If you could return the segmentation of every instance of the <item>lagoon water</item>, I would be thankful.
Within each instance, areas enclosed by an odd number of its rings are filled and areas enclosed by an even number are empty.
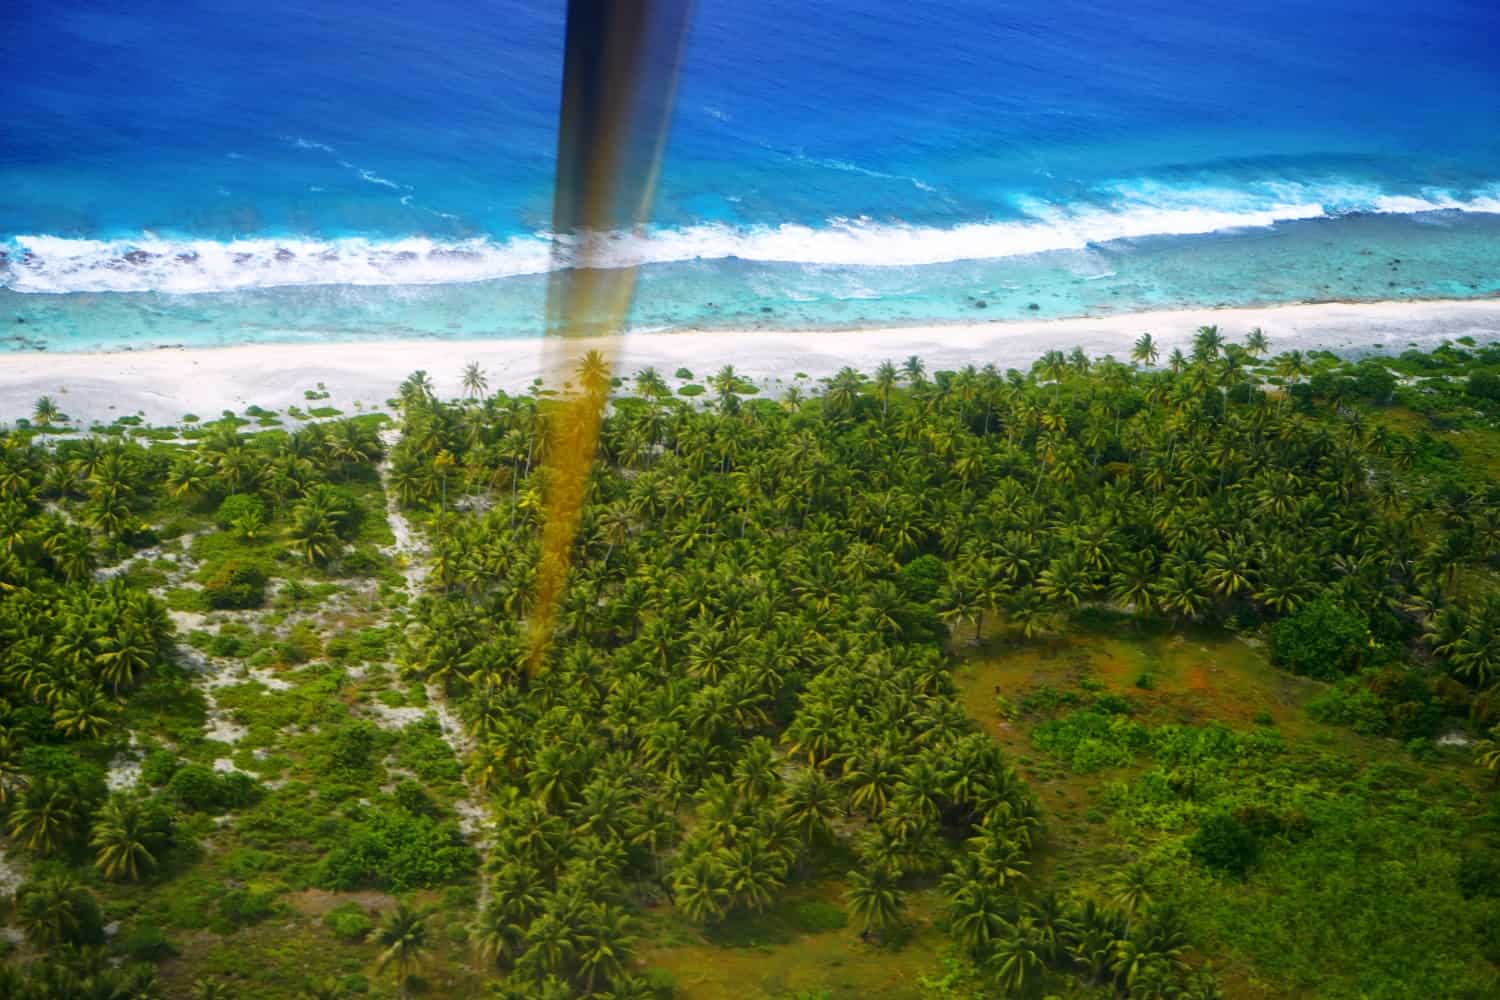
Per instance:
[[[863,326],[1124,312],[1144,308],[1335,299],[1463,298],[1500,293],[1500,8],[1490,0],[1252,0],[1228,7],[1187,0],[949,0],[698,0],[652,229],[610,244],[619,261],[644,264],[632,324],[636,329]],[[109,347],[392,336],[486,337],[537,335],[550,256],[548,227],[564,4],[534,0],[396,0],[19,1],[0,37],[8,120],[0,143],[0,349]]]

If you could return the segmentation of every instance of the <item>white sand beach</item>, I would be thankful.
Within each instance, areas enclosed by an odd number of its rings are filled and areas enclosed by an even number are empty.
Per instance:
[[[971,364],[1024,368],[1047,350],[1080,347],[1091,355],[1112,354],[1125,360],[1136,337],[1149,330],[1166,355],[1174,347],[1187,347],[1198,326],[1216,323],[1228,339],[1239,340],[1253,327],[1262,327],[1274,352],[1323,348],[1348,355],[1380,350],[1395,355],[1413,345],[1424,349],[1468,335],[1481,342],[1500,339],[1500,299],[1417,302],[1304,304],[1262,308],[1146,312],[1112,317],[847,331],[710,331],[633,334],[608,341],[569,341],[577,352],[601,346],[613,356],[617,372],[627,376],[649,364],[667,376],[684,366],[700,379],[727,363],[771,392],[800,372],[816,380],[848,365],[869,373],[883,360],[921,356],[929,372]],[[477,360],[485,370],[492,390],[522,391],[543,372],[546,360],[541,339],[508,340],[417,340],[243,345],[233,347],[60,354],[41,352],[0,354],[0,424],[29,414],[38,396],[51,394],[72,420],[84,424],[135,414],[154,424],[176,424],[188,412],[209,420],[225,409],[331,406],[348,413],[383,406],[401,380],[417,368],[428,371],[440,396],[458,396],[463,366]],[[303,394],[321,383],[330,396],[310,404]]]

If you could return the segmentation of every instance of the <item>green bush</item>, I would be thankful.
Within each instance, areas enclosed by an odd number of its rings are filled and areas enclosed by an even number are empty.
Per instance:
[[[356,780],[365,775],[375,760],[377,748],[385,742],[379,729],[371,723],[362,720],[347,722],[333,734],[329,754],[329,775],[345,780]]]
[[[96,762],[85,759],[65,746],[31,745],[22,750],[20,757],[20,771],[26,775],[33,789],[44,780],[72,791],[78,804],[87,812],[108,795],[104,768]],[[12,713],[12,718],[22,713]]]
[[[936,598],[946,582],[948,577],[947,569],[941,560],[930,554],[924,554],[914,559],[901,568],[899,578],[903,589],[910,599],[920,602],[928,602]]]
[[[219,897],[216,914],[210,926],[218,933],[227,934],[262,921],[273,914],[276,909],[276,898],[274,893],[242,889],[230,889]]]
[[[156,749],[147,753],[142,763],[141,776],[152,787],[160,787],[168,783],[179,767],[177,756],[171,751],[164,749]]]
[[[1468,395],[1478,398],[1493,401],[1500,401],[1500,376],[1490,372],[1474,372],[1467,380],[1466,391]]]
[[[329,911],[323,918],[323,923],[338,937],[347,941],[362,941],[372,928],[373,923],[362,907],[353,902],[347,902]]]
[[[167,791],[183,806],[190,809],[211,809],[217,805],[219,788],[217,774],[211,769],[202,765],[190,764],[177,770],[171,777],[167,784]]]
[[[1500,897],[1500,856],[1492,852],[1465,856],[1458,868],[1457,875],[1458,888],[1465,899]]]
[[[15,905],[19,913],[27,913],[29,898],[34,896],[49,901],[47,913],[57,919],[27,925],[26,932],[33,946],[45,950],[54,944],[97,945],[104,941],[104,923],[95,894],[58,866],[48,865],[46,876],[39,870],[15,892]],[[49,931],[55,931],[55,940],[44,940]],[[38,940],[37,933],[43,934],[43,939]]]
[[[1195,858],[1209,868],[1242,878],[1254,864],[1259,854],[1259,843],[1253,832],[1243,823],[1228,812],[1218,812],[1208,816],[1188,843],[1189,850]]]
[[[1082,774],[1095,772],[1107,767],[1128,765],[1133,759],[1129,749],[1120,745],[1091,737],[1085,737],[1076,743],[1069,758],[1069,765],[1074,772]]]
[[[1108,693],[1095,696],[1092,707],[1095,711],[1110,715],[1129,715],[1133,713],[1133,707],[1128,699],[1121,695],[1114,693]]]
[[[134,928],[122,937],[119,947],[128,959],[135,961],[157,963],[176,956],[180,953],[159,927],[153,924],[144,924]]]
[[[821,900],[806,900],[788,904],[785,910],[785,915],[790,926],[799,933],[812,934],[825,933],[844,929],[848,923],[848,916],[844,909]]]
[[[455,824],[439,823],[428,817],[376,809],[368,812],[363,820],[352,829],[342,845],[331,851],[318,866],[315,877],[318,884],[326,888],[346,891],[369,888],[400,892],[435,886],[469,874],[476,867],[477,857],[465,842]]]
[[[1151,749],[1159,764],[1170,765],[1196,764],[1214,761],[1234,761],[1251,750],[1280,748],[1280,737],[1273,733],[1257,733],[1241,736],[1221,723],[1213,722],[1201,727],[1167,725],[1157,728],[1150,736]]]
[[[206,652],[215,657],[244,657],[254,649],[243,635],[222,632],[218,635],[213,636],[206,645]]]
[[[238,560],[228,560],[218,565],[214,571],[204,583],[203,592],[208,604],[214,609],[235,609],[256,608],[264,603],[267,577],[263,569],[253,562]]]
[[[1380,701],[1372,692],[1361,687],[1352,690],[1342,686],[1333,689],[1310,700],[1306,707],[1307,714],[1316,721],[1334,725],[1346,726],[1363,735],[1381,735],[1386,731],[1388,722],[1385,710]]]
[[[277,644],[277,652],[280,660],[283,664],[291,666],[300,665],[321,654],[322,650],[321,641],[315,628],[304,621],[291,630],[286,639]]]
[[[393,799],[398,807],[411,815],[437,817],[439,813],[438,805],[422,785],[410,779],[403,779],[393,791]]]
[[[1353,377],[1354,391],[1359,395],[1374,402],[1383,404],[1390,401],[1396,388],[1396,377],[1380,362],[1370,358],[1357,364]]]
[[[253,803],[259,795],[259,787],[249,775],[236,771],[221,773],[202,765],[189,764],[176,771],[167,783],[166,790],[180,805],[188,809],[213,812],[242,807]]]
[[[1033,732],[1033,742],[1038,748],[1062,758],[1075,773],[1089,773],[1105,767],[1123,766],[1133,761],[1135,751],[1146,748],[1150,741],[1150,735],[1144,727],[1123,715],[1114,715],[1092,710],[1083,710],[1060,719],[1045,722]]]
[[[349,576],[376,576],[385,568],[386,560],[380,553],[367,545],[360,545],[342,554],[339,559],[339,569],[342,574]]]
[[[1272,650],[1274,660],[1298,673],[1326,680],[1336,679],[1356,668],[1363,650],[1369,645],[1369,633],[1366,623],[1330,600],[1324,599],[1309,603],[1295,614],[1277,623],[1272,630]]]
[[[256,496],[249,494],[232,494],[224,499],[217,509],[216,520],[219,527],[224,530],[231,530],[247,517],[264,521],[266,512],[263,502]]]

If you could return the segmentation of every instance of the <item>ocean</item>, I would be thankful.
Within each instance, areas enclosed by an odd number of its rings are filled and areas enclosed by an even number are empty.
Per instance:
[[[613,242],[618,261],[643,266],[630,328],[825,328],[1109,314],[1143,309],[1308,301],[1483,297],[1500,294],[1500,5],[1491,0],[1249,0],[1230,6],[1187,0],[947,0],[697,0],[651,229]],[[11,0],[0,37],[6,112],[0,154],[0,350],[61,350],[359,338],[537,336],[543,321],[564,5],[523,0],[322,0]]]

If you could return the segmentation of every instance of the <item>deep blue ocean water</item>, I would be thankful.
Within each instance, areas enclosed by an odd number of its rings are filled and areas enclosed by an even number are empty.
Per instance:
[[[698,0],[651,234],[620,243],[620,260],[645,263],[632,326],[827,326],[1090,314],[1163,306],[1500,294],[1500,5],[1491,0],[1250,0],[1227,7],[1190,0],[947,0]],[[52,349],[325,337],[528,335],[541,327],[564,5],[524,0],[313,2],[306,0],[11,0],[0,36],[6,115],[0,143],[0,334],[8,346]]]

